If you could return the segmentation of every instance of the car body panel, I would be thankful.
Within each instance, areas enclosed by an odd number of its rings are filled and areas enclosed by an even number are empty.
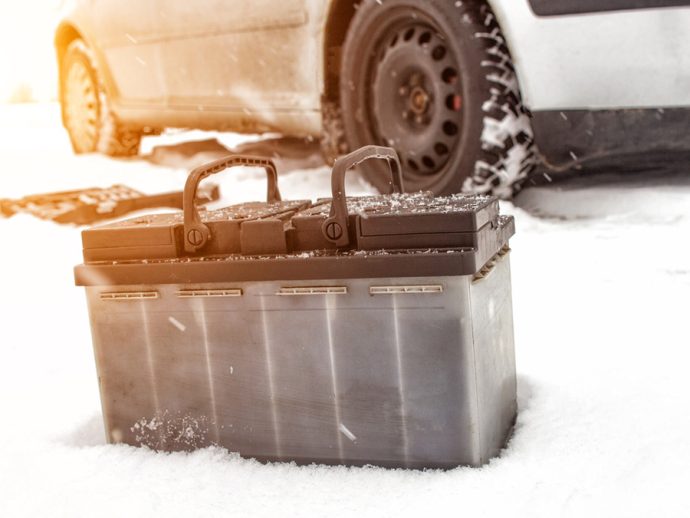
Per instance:
[[[278,8],[273,0],[237,0],[233,1],[199,0],[190,3],[155,0],[160,6],[160,22],[156,42],[163,70],[168,106],[185,108],[200,106],[262,111],[267,107],[274,110],[319,110],[319,97],[313,94],[317,78],[314,72],[318,67],[312,53],[305,52],[296,60],[296,49],[308,49],[314,46],[309,24],[310,14],[303,0],[282,0]]]
[[[690,0],[687,7],[602,12],[565,16],[539,17],[532,11],[527,0],[490,0],[508,43],[516,68],[525,105],[532,111],[543,110],[690,107]]]
[[[92,0],[89,10],[95,13],[92,19],[94,33],[98,35],[99,43],[106,61],[106,65],[115,81],[119,99],[162,107],[166,104],[163,92],[164,79],[161,74],[161,64],[156,48],[149,39],[150,35],[155,33],[157,25],[153,3],[149,0],[138,2],[114,2],[110,0]]]
[[[62,22],[73,25],[95,51],[106,92],[119,119],[130,124],[144,126],[231,129],[237,131],[277,131],[297,135],[315,135],[321,131],[320,105],[323,80],[323,50],[315,41],[321,41],[327,3],[319,0],[288,0],[277,4],[272,0],[253,2],[246,0],[200,0],[195,3],[142,0],[131,14],[141,18],[137,21],[128,21],[127,10],[133,2],[116,2],[112,0],[95,0],[98,10],[91,1],[77,0],[68,7]]]

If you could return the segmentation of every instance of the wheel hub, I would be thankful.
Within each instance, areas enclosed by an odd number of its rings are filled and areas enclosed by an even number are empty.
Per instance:
[[[422,115],[426,113],[429,107],[430,99],[430,94],[423,88],[419,86],[416,86],[411,89],[411,93],[409,95],[409,106],[412,113],[416,115]]]
[[[388,31],[384,37],[379,58],[374,66],[370,97],[370,115],[378,143],[393,147],[397,150],[407,173],[426,175],[438,173],[447,164],[451,149],[458,142],[461,117],[461,98],[457,64],[454,57],[441,36],[430,26],[420,22]]]

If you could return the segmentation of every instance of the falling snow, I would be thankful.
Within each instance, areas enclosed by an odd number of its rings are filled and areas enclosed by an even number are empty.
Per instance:
[[[339,429],[342,434],[346,437],[353,442],[357,440],[357,437],[342,423],[339,424]]]
[[[185,332],[186,330],[186,326],[174,317],[170,316],[169,318],[168,316],[168,321],[181,332]]]

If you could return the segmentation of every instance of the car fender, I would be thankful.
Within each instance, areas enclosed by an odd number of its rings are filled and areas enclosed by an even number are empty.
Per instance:
[[[119,96],[116,85],[107,65],[103,49],[97,44],[97,40],[93,35],[93,23],[82,3],[78,2],[75,6],[62,16],[54,34],[54,42],[59,73],[58,87],[61,95],[62,86],[61,67],[64,54],[68,45],[77,37],[83,40],[92,52],[95,59],[101,85],[115,112]]]

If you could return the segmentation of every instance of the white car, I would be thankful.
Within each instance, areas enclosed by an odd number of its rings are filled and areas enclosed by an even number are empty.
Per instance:
[[[366,144],[394,146],[403,162],[406,187],[444,193],[466,190],[508,195],[538,163],[553,171],[564,171],[604,157],[690,150],[690,0],[136,0],[75,0],[65,13],[54,37],[59,61],[63,121],[76,152],[100,151],[114,155],[136,154],[141,136],[172,126],[319,137],[329,158]],[[382,190],[388,185],[375,162],[363,168],[368,179]]]

